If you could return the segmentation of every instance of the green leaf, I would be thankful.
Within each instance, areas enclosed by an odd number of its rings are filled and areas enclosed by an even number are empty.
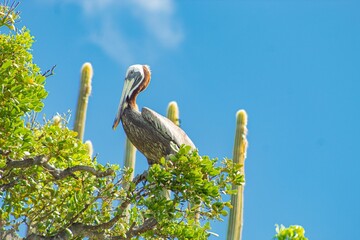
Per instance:
[[[10,60],[8,60],[4,62],[1,66],[1,70],[4,70],[8,68],[12,65],[12,61]]]

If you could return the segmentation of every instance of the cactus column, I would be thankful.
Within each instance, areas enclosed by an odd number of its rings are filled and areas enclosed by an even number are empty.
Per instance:
[[[132,172],[129,177],[129,181],[132,181],[134,177],[135,168],[136,156],[136,148],[126,136],[125,141],[125,145],[124,164],[124,168],[128,169],[132,169]],[[131,207],[132,206],[128,205],[125,211],[125,215],[128,220],[129,218],[129,211]],[[123,187],[124,189],[128,189],[129,185],[128,181],[123,184]],[[138,106],[136,105],[135,107],[137,111],[138,110]]]
[[[171,120],[175,125],[179,126],[179,111],[177,103],[175,101],[171,101],[168,105],[167,112],[167,118]],[[163,189],[163,196],[164,196],[168,199],[170,199],[170,191]]]
[[[75,119],[74,130],[78,133],[78,137],[82,142],[83,140],[84,132],[85,128],[86,116],[88,101],[88,99],[91,93],[91,82],[93,74],[93,70],[91,65],[90,63],[86,63],[82,65],[81,73],[81,77],[80,88],[77,105],[76,115]]]
[[[180,125],[179,122],[179,111],[177,103],[174,101],[173,101],[169,103],[167,110],[167,118],[171,120],[174,124],[178,126]]]
[[[127,169],[132,169],[132,171],[129,177],[129,181],[132,181],[134,177],[135,168],[136,154],[136,150],[135,146],[131,143],[129,139],[126,136],[125,150],[124,163],[124,167]],[[129,211],[131,207],[132,206],[128,205],[125,211],[125,215],[128,220],[129,218]],[[129,184],[130,183],[126,182],[123,185],[124,190],[129,188]]]
[[[174,101],[173,101],[169,103],[167,111],[167,118],[171,120],[172,122],[178,126],[180,126],[179,109],[177,103]],[[195,220],[198,221],[199,221],[200,215],[199,216],[200,206],[197,207],[197,212],[195,215]],[[169,200],[170,192],[165,190],[164,189],[164,194],[168,194],[167,197]]]
[[[244,185],[240,186],[233,186],[233,189],[237,189],[237,194],[231,196],[231,203],[233,207],[230,211],[228,229],[227,240],[242,240],[243,217]],[[246,157],[247,143],[246,134],[247,136],[247,113],[243,110],[239,110],[236,115],[236,129],[234,146],[233,153],[233,159],[234,163],[241,164],[241,171],[245,178],[244,166],[244,162]]]
[[[124,163],[124,167],[133,169],[133,170],[130,176],[130,181],[133,179],[135,170],[136,154],[136,148],[126,136],[125,141],[125,146]],[[135,105],[135,109],[138,110],[138,105]],[[124,187],[126,188],[127,186],[125,183]]]
[[[136,149],[135,147],[127,137],[126,138],[124,162],[124,167],[128,168],[132,168],[133,170],[133,171],[130,177],[130,180],[132,180],[134,176],[135,167],[136,157]],[[138,110],[138,106],[137,105],[135,106],[136,110]]]

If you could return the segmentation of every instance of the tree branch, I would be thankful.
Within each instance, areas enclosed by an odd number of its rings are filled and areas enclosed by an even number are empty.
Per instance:
[[[6,191],[8,189],[13,187],[19,180],[17,177],[16,179],[8,183],[0,185],[0,191]],[[1,179],[1,175],[0,177]]]
[[[6,166],[2,169],[5,170],[9,170],[13,168],[27,168],[31,166],[40,165],[48,161],[48,158],[43,155],[39,155],[32,158],[28,158],[21,160],[14,160],[8,157],[7,160]]]
[[[54,178],[58,180],[61,179],[65,178],[71,175],[73,175],[73,173],[79,171],[88,172],[92,174],[97,177],[103,177],[108,176],[113,174],[115,172],[111,169],[108,169],[104,171],[100,171],[96,170],[92,167],[83,165],[79,165],[72,167],[70,167],[64,170],[60,170],[54,167],[48,163],[45,163],[41,165],[51,173]]]
[[[142,225],[135,227],[131,228],[126,234],[127,238],[130,239],[135,236],[139,235],[151,229],[156,226],[158,222],[157,221],[155,218],[148,218],[150,219],[146,219]],[[121,239],[123,238],[116,237],[111,238],[114,239]]]
[[[7,157],[7,163],[5,167],[0,170],[9,170],[15,168],[20,168],[22,169],[37,165],[41,166],[45,169],[57,180],[65,178],[69,176],[74,176],[73,173],[79,171],[88,172],[92,174],[97,177],[103,177],[111,175],[115,172],[111,168],[104,171],[97,170],[92,167],[83,165],[79,165],[62,170],[54,167],[54,166],[48,163],[49,157],[42,155],[41,155],[21,160],[14,160]],[[0,153],[4,153],[1,150]]]
[[[157,219],[153,218],[146,219],[142,225],[138,226],[133,226],[125,233],[126,237],[120,236],[115,236],[109,237],[104,231],[104,230],[112,228],[121,218],[125,217],[123,213],[126,209],[130,203],[131,199],[128,197],[119,207],[119,212],[112,219],[107,222],[96,225],[89,225],[81,223],[75,222],[68,225],[66,229],[61,231],[57,234],[52,236],[43,236],[35,234],[32,234],[27,237],[26,240],[36,240],[34,239],[50,240],[67,239],[71,238],[69,232],[71,232],[73,236],[85,236],[91,239],[113,239],[115,240],[130,239],[135,236],[139,235],[151,229],[157,225]],[[145,171],[133,179],[133,183],[138,184],[142,181],[146,180],[147,173],[149,172]]]
[[[148,172],[147,170],[145,171],[141,174],[137,175],[133,180],[132,182],[136,184],[134,185],[136,185],[141,182],[146,180],[147,174],[148,176]]]
[[[103,231],[97,232],[102,228],[104,224],[100,224],[95,226],[90,226],[85,224],[79,223],[75,223],[71,225],[68,229],[68,231],[64,230],[58,234],[54,236],[43,236],[35,234],[32,234],[25,238],[25,240],[53,240],[68,239],[72,238],[69,233],[70,231],[73,237],[78,236],[85,236],[91,239],[102,239],[121,240],[130,239],[135,236],[137,236],[155,227],[158,223],[155,218],[150,218],[145,220],[143,224],[139,226],[133,227],[126,232],[126,237],[120,236],[114,236],[110,237]]]

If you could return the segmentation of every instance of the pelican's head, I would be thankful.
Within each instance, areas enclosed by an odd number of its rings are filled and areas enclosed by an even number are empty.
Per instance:
[[[138,94],[146,88],[150,81],[150,74],[151,74],[149,66],[145,65],[136,64],[129,67],[126,73],[125,80],[120,101],[117,114],[114,121],[112,128],[115,130],[119,123],[124,110],[128,106],[134,108],[136,104],[135,100]]]

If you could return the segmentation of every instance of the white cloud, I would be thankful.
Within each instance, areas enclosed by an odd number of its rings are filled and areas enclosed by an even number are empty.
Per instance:
[[[118,63],[127,66],[133,64],[134,58],[130,50],[133,46],[130,46],[130,42],[128,42],[120,31],[113,26],[113,22],[108,19],[104,19],[102,23],[102,27],[100,28],[98,32],[92,32],[90,38],[91,41],[99,46],[106,54],[112,58]]]
[[[71,4],[80,6],[86,19],[87,25],[91,25],[88,30],[90,34],[89,39],[120,64],[129,64],[135,59],[145,52],[162,52],[163,50],[175,48],[181,43],[184,37],[180,22],[176,19],[175,12],[174,0],[79,0],[62,0],[61,4]],[[133,33],[126,32],[130,25],[139,29],[135,37]],[[124,15],[129,16],[126,20],[126,25],[124,25]],[[144,49],[141,51],[138,46],[153,49]],[[50,1],[55,4],[61,1]],[[157,47],[156,51],[152,50]],[[146,58],[141,61],[146,61]]]
[[[134,8],[137,9],[137,13],[143,22],[143,23],[155,38],[162,43],[165,47],[175,47],[181,42],[183,38],[183,34],[181,28],[178,23],[173,17],[174,13],[174,4],[172,0],[133,0],[131,2]]]
[[[101,15],[102,12],[108,11],[112,9],[116,9],[122,1],[110,0],[62,0],[68,3],[71,3],[80,5],[85,13],[86,14],[90,16],[93,15]]]

